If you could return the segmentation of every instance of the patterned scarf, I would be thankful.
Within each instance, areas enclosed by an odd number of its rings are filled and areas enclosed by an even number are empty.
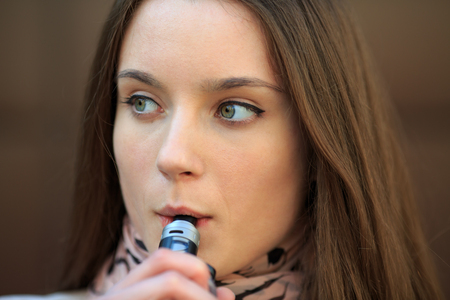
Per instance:
[[[216,287],[225,286],[234,292],[236,296],[236,300],[266,300],[299,299],[300,291],[301,274],[298,270],[298,263],[299,243],[297,239],[291,239],[281,245],[255,261],[243,269],[216,280]],[[105,263],[95,279],[90,289],[90,299],[94,299],[98,296],[103,294],[107,291],[116,283],[126,276],[129,272],[140,264],[149,254],[141,238],[132,224],[127,215],[123,223],[123,236],[114,255],[109,258]]]

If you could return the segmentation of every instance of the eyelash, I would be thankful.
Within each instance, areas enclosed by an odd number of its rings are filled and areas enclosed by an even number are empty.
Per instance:
[[[262,116],[265,111],[253,105],[243,102],[231,100],[220,104],[215,113],[214,116],[221,119],[221,121],[228,123],[230,125],[235,125],[244,124],[249,122],[254,118],[250,117],[243,120],[233,121],[224,117],[220,116],[220,111],[222,107],[229,105],[236,105],[241,106],[253,112],[257,118]],[[151,98],[146,96],[138,94],[125,98],[127,100],[122,102],[131,106],[134,106],[136,100],[140,98],[147,100],[153,101],[156,105],[161,106]],[[137,117],[141,117],[146,114],[139,113],[132,107],[133,114]]]
[[[262,115],[265,111],[257,107],[247,103],[238,101],[230,100],[231,101],[227,101],[220,104],[215,114],[215,116],[219,118],[224,122],[225,122],[230,125],[236,125],[248,123],[252,121],[253,117],[250,117],[243,120],[240,120],[234,121],[230,119],[225,118],[221,116],[220,115],[221,108],[228,105],[236,105],[241,106],[251,111],[256,115],[253,116],[257,118],[262,116]]]
[[[137,94],[129,97],[125,97],[126,101],[123,101],[123,103],[127,104],[130,106],[131,106],[133,114],[137,117],[142,117],[147,114],[137,112],[134,108],[135,101],[140,98],[142,99],[149,100],[153,102],[159,107],[160,107],[160,105],[150,97],[142,95]]]

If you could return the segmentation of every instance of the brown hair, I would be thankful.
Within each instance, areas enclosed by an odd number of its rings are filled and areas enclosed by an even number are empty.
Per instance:
[[[303,219],[306,224],[301,268],[305,275],[303,292],[307,299],[441,299],[441,295],[420,226],[409,184],[404,161],[395,133],[391,110],[368,59],[366,50],[343,0],[239,0],[258,17],[265,32],[275,70],[280,73],[286,91],[291,98],[312,152],[309,159],[310,189]],[[70,289],[85,287],[90,283],[107,257],[112,254],[120,238],[122,222],[125,210],[111,150],[116,98],[114,79],[122,40],[126,28],[141,0],[117,0],[105,25],[93,66],[86,98],[82,137],[78,156],[73,225],[65,269],[63,288]]]

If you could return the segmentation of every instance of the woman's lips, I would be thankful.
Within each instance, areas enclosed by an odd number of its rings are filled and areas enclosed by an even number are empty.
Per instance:
[[[191,216],[197,219],[196,227],[199,228],[204,226],[208,223],[211,218],[211,216],[196,211],[190,208],[181,205],[176,207],[171,205],[166,205],[163,209],[156,211],[156,213],[160,219],[163,226],[164,227],[174,221],[173,220],[174,216],[179,215],[184,215]]]
[[[165,215],[163,214],[157,213],[157,215],[160,220],[163,227],[173,222],[174,217],[169,215]],[[199,217],[201,218],[197,218],[197,222],[195,227],[198,228],[206,226],[211,219],[211,217]]]

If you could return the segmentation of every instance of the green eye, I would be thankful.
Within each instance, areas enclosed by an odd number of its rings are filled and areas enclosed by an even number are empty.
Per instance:
[[[146,105],[146,101],[143,99],[137,99],[134,104],[137,111],[142,112],[145,110]]]
[[[144,96],[139,95],[135,95],[127,99],[129,100],[126,102],[134,107],[135,112],[136,112],[140,114],[145,114],[154,112],[158,110],[159,109],[159,105],[152,99]]]
[[[240,122],[245,120],[249,120],[251,118],[255,116],[260,116],[264,111],[254,106],[244,102],[233,101],[229,101],[222,104],[219,108],[217,114],[220,117],[228,121],[236,122]]]
[[[225,118],[230,119],[234,116],[235,112],[235,110],[234,105],[226,105],[221,108],[221,115]]]

